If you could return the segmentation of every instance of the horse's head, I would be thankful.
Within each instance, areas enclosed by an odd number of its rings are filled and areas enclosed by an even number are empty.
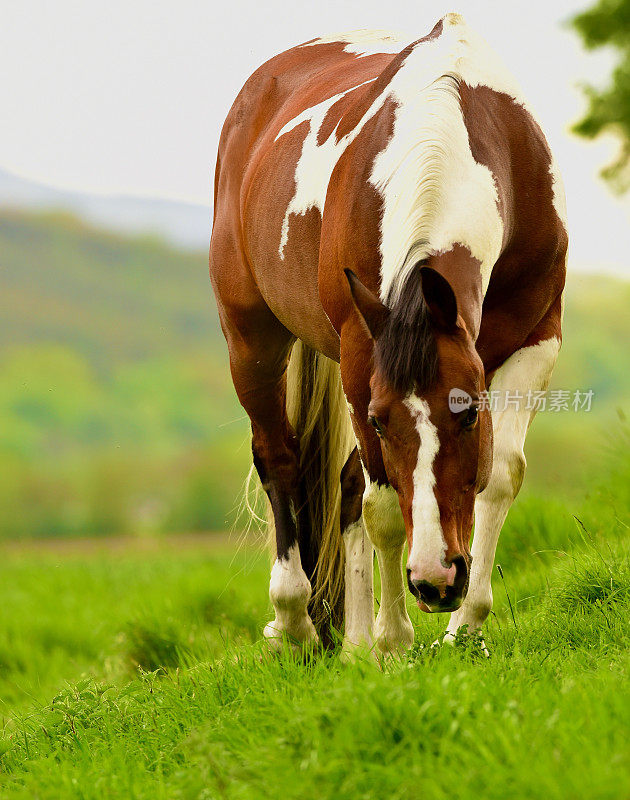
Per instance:
[[[367,421],[377,433],[388,481],[398,494],[408,541],[407,575],[409,587],[424,611],[446,611],[458,608],[466,593],[471,560],[470,544],[475,496],[488,482],[492,460],[492,430],[490,413],[478,403],[481,391],[485,389],[483,364],[458,309],[455,295],[448,281],[430,267],[415,267],[396,302],[385,304],[349,270],[347,274],[355,304],[373,341],[373,360]]]

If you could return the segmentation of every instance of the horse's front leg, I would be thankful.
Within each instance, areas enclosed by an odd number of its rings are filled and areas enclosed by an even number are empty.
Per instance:
[[[379,567],[381,583],[381,597],[379,609],[374,627],[374,638],[379,649],[384,653],[400,653],[410,648],[414,639],[414,630],[406,608],[406,590],[403,579],[402,558],[406,537],[404,525],[396,491],[390,485],[379,485],[375,482],[369,482],[366,487],[363,500],[363,516],[368,535],[375,548]]]
[[[465,628],[468,634],[479,630],[492,609],[491,576],[499,535],[508,512],[521,486],[525,471],[526,463],[523,448],[527,432],[536,408],[528,408],[527,397],[535,397],[534,393],[546,389],[559,351],[560,341],[554,336],[529,347],[525,347],[514,353],[496,373],[491,385],[493,391],[497,391],[500,401],[508,393],[518,398],[518,402],[492,414],[493,428],[493,463],[490,481],[475,503],[475,529],[472,547],[472,564],[468,592],[460,609],[451,615],[446,640],[451,642],[460,628]]]
[[[402,558],[406,537],[404,523],[397,493],[389,484],[383,463],[380,443],[373,428],[368,423],[368,406],[370,399],[370,378],[373,348],[373,341],[364,334],[362,327],[351,321],[341,339],[341,373],[358,447],[363,474],[362,522],[368,537],[376,552],[381,582],[381,595],[379,609],[373,626],[371,639],[382,653],[400,653],[411,647],[414,639],[414,631],[406,607],[406,589],[403,578]],[[357,552],[359,545],[363,554],[362,530],[356,527]],[[346,538],[346,552],[352,559],[351,538]],[[367,620],[369,603],[365,602],[361,619]],[[346,608],[346,626],[348,622],[348,608]],[[344,643],[348,650],[348,634]],[[368,640],[367,635],[362,635],[362,641]],[[367,629],[367,623],[363,623],[363,630]]]

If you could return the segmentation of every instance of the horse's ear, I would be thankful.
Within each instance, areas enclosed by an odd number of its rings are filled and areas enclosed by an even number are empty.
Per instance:
[[[372,338],[377,339],[384,327],[389,315],[389,309],[381,302],[379,298],[364,285],[353,271],[349,269],[345,269],[344,271],[348,280],[352,296],[355,304]]]
[[[456,298],[452,288],[448,281],[439,273],[431,267],[422,267],[420,271],[422,292],[426,304],[430,312],[431,317],[437,326],[445,330],[453,330],[456,325],[458,313]]]

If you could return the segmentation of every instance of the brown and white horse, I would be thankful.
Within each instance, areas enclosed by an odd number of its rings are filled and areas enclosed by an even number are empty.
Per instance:
[[[220,140],[215,183],[214,223],[210,253],[211,275],[238,397],[251,419],[253,459],[272,509],[276,552],[269,594],[277,615],[264,634],[277,647],[285,634],[295,643],[329,641],[330,622],[341,628],[345,606],[344,649],[375,644],[385,653],[410,647],[414,633],[406,610],[402,554],[407,542],[406,582],[423,611],[452,611],[447,637],[466,625],[469,632],[479,628],[492,607],[491,573],[499,532],[524,477],[524,439],[534,412],[523,401],[490,411],[478,403],[487,388],[526,395],[546,388],[560,345],[567,237],[562,184],[544,135],[513,81],[489,48],[457,14],[448,14],[424,37],[408,44],[394,35],[363,31],[313,40],[272,58],[249,78],[229,112]],[[373,600],[373,546],[380,566],[382,596],[376,621]],[[450,392],[473,399],[461,408],[448,406]],[[475,536],[469,549],[474,514]]]

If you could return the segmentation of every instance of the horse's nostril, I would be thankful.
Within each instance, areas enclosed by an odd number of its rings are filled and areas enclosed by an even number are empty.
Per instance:
[[[464,556],[456,556],[452,562],[456,568],[456,574],[454,583],[454,587],[461,595],[465,594],[468,586],[469,570],[468,565]]]
[[[409,589],[414,596],[429,605],[440,601],[440,593],[438,589],[427,581],[423,580],[412,579],[408,568],[407,573]]]

